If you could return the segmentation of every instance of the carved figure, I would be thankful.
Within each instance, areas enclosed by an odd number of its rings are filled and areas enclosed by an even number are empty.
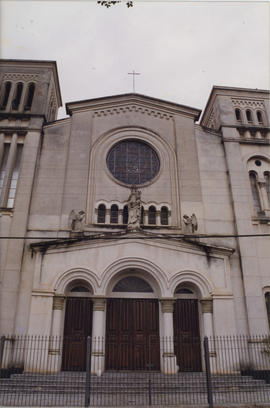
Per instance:
[[[186,226],[186,233],[191,234],[193,234],[198,228],[198,224],[197,219],[195,214],[194,213],[190,216],[186,215],[183,216],[183,220]]]
[[[70,227],[72,231],[83,231],[83,229],[85,221],[85,211],[81,210],[80,211],[72,210],[69,216],[69,227]]]
[[[141,191],[139,191],[135,186],[131,188],[131,192],[128,199],[128,222],[127,229],[130,230],[139,230],[140,228],[141,208]]]

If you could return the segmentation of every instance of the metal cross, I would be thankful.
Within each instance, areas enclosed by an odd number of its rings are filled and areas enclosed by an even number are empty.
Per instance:
[[[130,75],[133,75],[133,91],[135,94],[135,75],[140,75],[140,73],[136,73],[134,69],[131,73],[127,73]]]

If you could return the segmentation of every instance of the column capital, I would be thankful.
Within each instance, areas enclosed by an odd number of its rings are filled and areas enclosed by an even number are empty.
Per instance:
[[[169,298],[162,298],[164,299],[159,299],[159,300],[161,304],[161,308],[163,313],[173,313],[174,309],[174,307],[175,299]]]
[[[53,310],[63,310],[64,306],[65,296],[61,295],[55,295],[53,298]]]
[[[92,297],[93,305],[93,311],[105,311],[106,299],[105,297]]]
[[[211,298],[204,298],[206,299],[201,299],[200,301],[202,308],[202,313],[213,313],[213,299]]]

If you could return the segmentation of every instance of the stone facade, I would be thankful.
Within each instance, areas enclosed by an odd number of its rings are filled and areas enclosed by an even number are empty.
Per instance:
[[[0,332],[4,333],[64,335],[66,299],[73,296],[91,297],[93,301],[92,336],[106,337],[106,316],[107,300],[121,297],[159,300],[159,335],[174,336],[174,303],[180,299],[196,299],[198,306],[200,335],[247,334],[270,333],[265,296],[270,290],[270,237],[262,234],[270,234],[270,162],[269,91],[220,87],[213,88],[199,124],[200,110],[137,94],[128,94],[68,103],[66,107],[68,119],[56,120],[61,100],[56,64],[49,61],[2,60],[1,65],[0,155],[1,185],[0,234],[4,237],[26,237],[22,239],[1,239],[0,302]],[[115,173],[109,170],[108,154],[124,140],[145,152],[145,161],[149,150],[157,162],[155,173],[147,181],[135,186],[140,192],[141,217],[134,228],[128,228],[129,220],[125,220],[125,213],[133,183],[123,181],[117,172],[118,161],[114,162]],[[139,278],[151,288],[151,292],[115,290],[117,283],[127,277]],[[132,168],[127,164],[126,177],[134,177],[143,172],[143,163]],[[19,144],[23,146],[16,181],[13,176]],[[11,206],[7,202],[13,185],[16,194]],[[32,101],[30,95],[30,83],[35,85]],[[174,355],[171,348],[165,356],[171,359]],[[104,371],[104,362],[101,358],[98,369]],[[30,109],[23,104],[31,101]],[[100,359],[101,350],[95,350]]]

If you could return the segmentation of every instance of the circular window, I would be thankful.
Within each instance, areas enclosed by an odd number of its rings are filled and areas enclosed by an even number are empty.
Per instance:
[[[107,159],[107,165],[109,170],[116,179],[124,183],[132,185],[141,185],[153,179],[158,173],[160,166],[158,155],[148,144],[137,140],[125,140],[115,145],[109,152]]]

